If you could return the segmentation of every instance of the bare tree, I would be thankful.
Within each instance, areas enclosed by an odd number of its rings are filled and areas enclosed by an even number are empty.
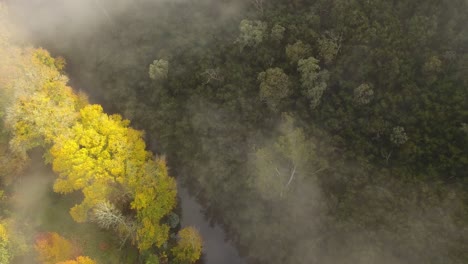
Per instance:
[[[269,200],[280,199],[284,197],[288,192],[293,191],[300,185],[302,180],[312,178],[329,167],[327,161],[321,157],[313,141],[308,139],[301,128],[296,128],[293,123],[292,117],[288,116],[283,116],[283,122],[280,126],[281,135],[276,138],[274,142],[270,142],[263,147],[256,149],[251,159],[253,171],[255,176],[254,183],[264,198]]]
[[[219,68],[212,68],[205,70],[202,74],[204,77],[205,75],[206,80],[205,84],[207,84],[211,82],[212,81],[222,81],[223,79],[223,77],[220,72]]]
[[[381,150],[381,156],[385,159],[386,163],[387,165],[391,157],[393,150],[388,151],[386,150]]]
[[[107,201],[103,201],[96,205],[93,211],[93,216],[90,221],[97,223],[101,227],[107,229],[112,229],[118,232],[121,237],[121,246],[123,246],[130,236],[133,240],[136,230],[135,222],[131,220],[123,215],[113,204]]]

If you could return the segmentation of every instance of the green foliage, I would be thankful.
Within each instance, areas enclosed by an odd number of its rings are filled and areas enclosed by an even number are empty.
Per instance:
[[[240,33],[237,39],[238,44],[239,43],[241,50],[247,47],[255,47],[262,43],[265,37],[267,27],[266,23],[257,20],[253,21],[244,19],[240,23],[239,27]]]
[[[293,44],[290,44],[286,46],[286,55],[288,59],[289,59],[291,63],[296,63],[302,59],[303,59],[309,56],[311,52],[311,46],[301,41],[298,41]]]
[[[27,226],[25,229],[25,224],[22,223],[15,218],[9,218],[2,221],[3,229],[4,233],[2,235],[4,238],[5,251],[1,251],[6,255],[3,256],[12,259],[23,256],[26,254],[31,252],[32,248]]]
[[[174,213],[172,213],[168,215],[168,221],[169,225],[171,228],[175,228],[179,225],[180,221],[180,217],[176,214]]]
[[[299,60],[298,65],[298,70],[301,75],[301,84],[303,89],[303,93],[310,101],[310,105],[313,109],[317,107],[320,103],[323,94],[327,87],[327,83],[329,76],[327,70],[320,71],[320,67],[318,64],[319,61],[313,57],[309,57],[308,59],[303,59]]]
[[[272,111],[277,111],[279,107],[281,102],[288,97],[291,93],[290,87],[291,85],[288,77],[281,68],[271,68],[263,72],[259,73],[257,78],[260,83],[260,98],[265,101]]]
[[[365,83],[362,84],[355,88],[354,93],[354,100],[356,103],[361,105],[368,104],[371,100],[373,98],[374,92],[372,88],[369,84]]]
[[[274,41],[280,42],[284,37],[284,34],[286,29],[282,26],[278,24],[276,24],[272,27],[271,31],[270,36]]]
[[[119,30],[102,25],[96,34],[80,35],[74,39],[86,52],[66,44],[56,48],[76,65],[73,76],[105,102],[105,107],[132,117],[134,125],[146,129],[150,145],[165,153],[174,173],[200,196],[212,221],[222,223],[229,231],[229,236],[248,258],[260,263],[467,263],[467,193],[466,176],[468,140],[466,131],[467,55],[463,48],[467,46],[467,1],[341,1],[271,1],[258,13],[254,5],[230,5],[232,1],[164,4],[145,0],[115,17]],[[162,82],[148,81],[148,66],[155,57],[171,60],[171,74]],[[284,111],[296,121],[288,131],[281,129]],[[292,165],[296,161],[303,165],[288,186]],[[49,44],[67,43],[72,35],[54,34],[60,38]],[[223,16],[230,10],[240,11],[234,16]],[[326,163],[326,170],[312,174]],[[148,197],[154,197],[151,190],[144,190]],[[161,10],[163,15],[156,16],[154,10]],[[150,232],[164,228],[156,225]],[[272,165],[277,165],[280,177]],[[107,54],[102,47],[111,49]]]
[[[153,254],[150,254],[146,260],[145,264],[160,264],[160,262],[158,256]]]
[[[436,74],[440,72],[442,67],[442,61],[436,56],[432,56],[424,63],[423,67],[423,71],[429,74]]]
[[[408,137],[403,127],[399,126],[392,128],[392,133],[390,136],[390,138],[391,142],[398,146],[403,144],[408,141]]]
[[[325,64],[329,64],[333,62],[333,61],[337,55],[341,47],[341,45],[342,37],[335,34],[331,32],[326,32],[326,36],[321,37],[318,41],[319,50],[319,54]]]
[[[149,67],[149,77],[154,80],[161,80],[166,79],[168,74],[169,68],[169,62],[165,60],[161,59],[159,60],[154,60],[152,64]]]

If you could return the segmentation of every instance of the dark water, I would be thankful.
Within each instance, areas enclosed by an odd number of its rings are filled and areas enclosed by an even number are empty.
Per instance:
[[[191,197],[186,189],[179,185],[178,190],[179,196],[181,200],[182,215],[181,226],[193,226],[198,229],[202,236],[204,241],[203,255],[202,260],[202,264],[245,264],[245,262],[239,255],[237,251],[229,242],[225,241],[225,233],[218,225],[210,226],[209,221],[207,220],[202,212],[202,206],[196,201],[194,197]]]

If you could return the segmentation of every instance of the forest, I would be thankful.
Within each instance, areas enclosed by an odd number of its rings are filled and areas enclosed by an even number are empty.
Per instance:
[[[203,264],[204,238],[196,226],[183,226],[178,190],[183,186],[202,205],[205,218],[211,223],[223,227],[226,240],[234,246],[246,264],[460,264],[468,262],[468,2],[464,0],[415,1],[401,0],[7,0],[0,2],[0,220],[0,263],[142,263]]]

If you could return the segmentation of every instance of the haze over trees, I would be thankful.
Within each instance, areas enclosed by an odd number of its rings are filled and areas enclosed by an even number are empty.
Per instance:
[[[77,94],[67,85],[68,79],[62,72],[64,64],[63,59],[51,57],[46,50],[14,45],[14,39],[8,37],[8,29],[1,29],[5,31],[2,46],[2,82],[1,91],[6,100],[1,106],[5,122],[2,132],[6,134],[4,144],[8,145],[14,156],[22,157],[19,161],[12,159],[6,162],[26,162],[30,151],[39,146],[44,152],[45,161],[52,164],[52,168],[58,175],[53,186],[53,192],[64,194],[81,191],[83,201],[75,200],[76,204],[70,210],[71,217],[78,223],[89,222],[94,218],[103,227],[110,227],[122,238],[121,247],[127,243],[137,246],[141,254],[154,253],[161,262],[175,259],[182,263],[193,263],[201,256],[202,240],[195,228],[182,229],[179,238],[170,242],[170,233],[177,232],[163,218],[172,213],[176,205],[176,184],[174,179],[169,176],[164,158],[156,156],[146,150],[146,146],[142,138],[143,132],[129,128],[129,121],[116,114],[110,116],[104,113],[101,106],[88,104],[86,97],[82,94]],[[88,257],[77,256],[72,243],[55,232],[37,236],[35,246],[38,255],[36,260],[42,263],[96,263]],[[2,242],[4,247],[3,258],[5,263],[28,252],[14,252],[9,246],[8,224],[3,230]],[[12,221],[20,221],[15,214],[8,213],[2,217],[10,217]],[[4,23],[8,23],[5,16],[7,10],[2,6],[1,12]],[[108,221],[103,217],[104,213],[118,219]],[[7,190],[14,195],[14,189],[4,183]],[[192,246],[188,255],[186,243]],[[190,230],[190,237],[184,234]],[[102,209],[103,204],[110,208]],[[172,248],[171,243],[178,244]]]
[[[5,184],[23,167],[28,150],[40,146],[47,150],[46,158],[60,175],[54,187],[63,193],[80,190],[83,194],[72,214],[77,221],[94,221],[144,250],[150,247],[163,248],[168,236],[172,248],[163,251],[176,262],[190,261],[199,255],[198,237],[185,230],[171,239],[168,217],[175,207],[174,180],[167,175],[166,160],[173,174],[203,203],[208,218],[221,225],[248,263],[260,264],[293,263],[468,263],[468,111],[468,15],[468,4],[465,0],[442,1],[330,0],[212,1],[154,1],[100,0],[100,9],[91,1],[82,1],[78,4],[19,0],[11,5],[17,22],[26,29],[35,45],[44,47],[67,60],[67,67],[74,84],[88,93],[93,104],[64,84],[62,60],[52,58],[43,50],[25,49],[26,56],[7,44],[8,32],[1,32],[1,116],[7,121],[1,127],[2,174]],[[34,61],[21,68],[11,67],[13,61]],[[143,137],[157,156],[147,153]],[[9,78],[16,79],[14,86],[7,86]],[[132,127],[146,131],[133,130],[125,119],[132,119]]]

